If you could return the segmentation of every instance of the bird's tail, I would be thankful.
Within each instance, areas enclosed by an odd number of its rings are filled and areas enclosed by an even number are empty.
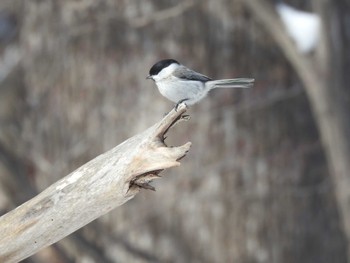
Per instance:
[[[255,80],[252,78],[238,78],[234,79],[225,79],[208,81],[206,84],[209,84],[210,88],[210,89],[217,88],[249,88],[253,86]]]

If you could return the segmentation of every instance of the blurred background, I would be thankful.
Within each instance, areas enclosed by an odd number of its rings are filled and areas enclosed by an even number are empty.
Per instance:
[[[234,262],[239,263],[348,262],[350,229],[350,164],[349,119],[350,9],[348,0],[291,0],[286,2],[262,0],[177,1],[173,0],[83,0],[39,1],[1,0],[0,8],[0,214],[6,213],[91,159],[152,125],[172,108],[173,104],[160,95],[153,82],[144,80],[150,67],[161,58],[173,58],[185,65],[213,78],[254,77],[257,84],[250,90],[213,90],[205,100],[189,109],[191,120],[175,127],[169,134],[168,144],[177,145],[190,141],[194,144],[180,167],[162,172],[163,178],[154,183],[158,192],[143,191],[132,200],[23,262],[83,262]]]

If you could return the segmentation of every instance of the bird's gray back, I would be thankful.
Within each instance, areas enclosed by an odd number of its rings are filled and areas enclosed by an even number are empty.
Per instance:
[[[204,75],[189,69],[187,67],[180,65],[173,73],[175,76],[181,79],[197,81],[206,82],[212,80],[212,79]]]

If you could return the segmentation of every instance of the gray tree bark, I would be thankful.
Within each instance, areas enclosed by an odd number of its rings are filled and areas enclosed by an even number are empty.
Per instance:
[[[347,4],[344,1],[314,0],[317,11],[320,15],[322,20],[322,39],[314,56],[301,54],[287,34],[278,16],[269,2],[258,0],[241,1],[251,12],[256,20],[260,21],[262,25],[271,35],[283,52],[299,76],[305,87],[321,137],[321,139],[328,162],[336,196],[338,208],[340,212],[342,224],[347,238],[348,249],[348,256],[350,256],[350,178],[350,133],[349,116],[350,112],[349,89],[346,80],[348,73],[346,73],[347,54],[346,48],[350,43],[345,34],[345,16],[342,16],[341,9],[347,8]]]

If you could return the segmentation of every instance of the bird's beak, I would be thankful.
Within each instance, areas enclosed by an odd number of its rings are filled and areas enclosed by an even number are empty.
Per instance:
[[[148,79],[152,79],[154,78],[150,75],[149,75],[145,78]]]

